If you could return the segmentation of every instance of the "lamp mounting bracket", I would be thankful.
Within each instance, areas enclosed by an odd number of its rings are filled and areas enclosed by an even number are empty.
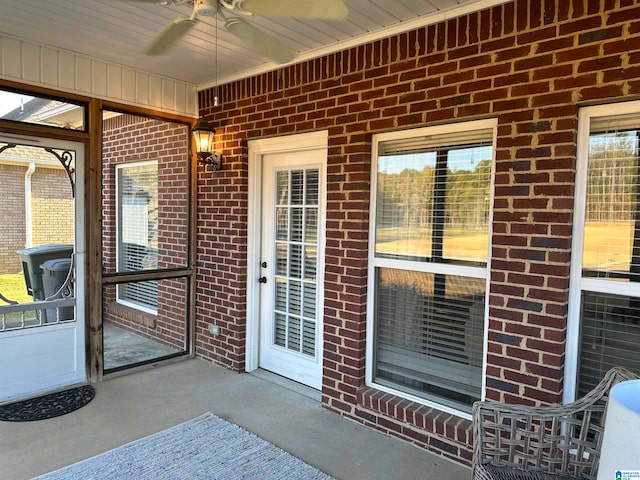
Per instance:
[[[204,166],[205,171],[208,169],[214,171],[218,171],[222,169],[222,154],[218,152],[211,153],[205,152],[198,152],[198,162]]]

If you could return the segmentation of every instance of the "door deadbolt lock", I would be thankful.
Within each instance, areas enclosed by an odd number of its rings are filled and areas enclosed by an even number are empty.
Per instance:
[[[267,277],[265,276],[263,276],[258,279],[259,284],[260,283],[264,283],[263,284],[267,283]]]

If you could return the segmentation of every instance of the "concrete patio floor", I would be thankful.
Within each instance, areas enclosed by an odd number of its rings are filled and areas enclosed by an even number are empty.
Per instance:
[[[104,369],[114,369],[147,361],[150,361],[174,354],[179,353],[177,350],[123,328],[114,325],[106,322],[103,325],[103,347]]]
[[[8,480],[26,479],[70,464],[167,428],[209,411],[254,433],[340,480],[365,480],[384,479],[469,480],[470,470],[397,439],[383,435],[322,408],[317,392],[268,374],[238,374],[197,359],[189,359],[112,378],[96,385],[96,396],[91,403],[73,413],[49,420],[22,423],[0,422],[0,478]]]

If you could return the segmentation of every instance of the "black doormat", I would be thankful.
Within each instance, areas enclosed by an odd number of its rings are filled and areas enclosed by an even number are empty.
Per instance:
[[[74,411],[88,404],[95,397],[95,389],[90,385],[85,385],[33,398],[2,405],[0,405],[0,420],[5,421],[21,422],[41,420],[57,417]]]

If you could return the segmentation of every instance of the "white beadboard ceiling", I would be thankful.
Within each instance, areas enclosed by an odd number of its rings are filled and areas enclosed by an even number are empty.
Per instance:
[[[244,47],[236,38],[224,30],[221,21],[217,27],[215,18],[200,17],[200,22],[167,54],[158,57],[143,55],[144,48],[170,21],[192,14],[192,2],[182,5],[166,5],[120,0],[0,0],[0,33],[12,37],[39,45],[63,50],[196,85],[201,88],[278,68],[276,64]],[[251,16],[244,19],[276,38],[298,54],[294,62],[311,58],[455,16],[503,3],[509,0],[344,0],[349,9],[348,19],[339,21],[332,21]]]

